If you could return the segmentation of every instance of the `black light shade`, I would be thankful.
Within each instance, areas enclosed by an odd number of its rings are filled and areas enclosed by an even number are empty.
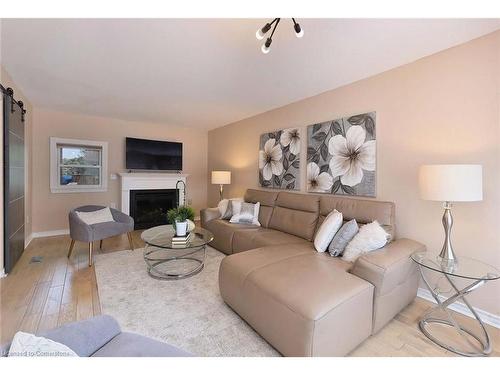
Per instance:
[[[267,32],[269,31],[272,25],[270,23],[266,23],[261,29],[257,30],[256,35],[256,37],[258,40],[262,40]]]
[[[304,35],[304,33],[299,24],[297,23],[294,24],[294,29],[297,37],[300,38]]]
[[[264,45],[262,45],[261,50],[264,54],[265,54],[269,53],[270,49],[270,46],[272,42],[272,39],[268,37]]]

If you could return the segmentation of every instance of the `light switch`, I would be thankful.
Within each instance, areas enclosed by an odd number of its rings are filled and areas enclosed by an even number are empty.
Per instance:
[[[110,179],[112,180],[116,180],[117,178],[117,174],[112,173],[111,175],[110,173]]]

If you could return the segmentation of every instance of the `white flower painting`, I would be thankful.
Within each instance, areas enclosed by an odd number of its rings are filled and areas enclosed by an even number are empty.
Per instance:
[[[281,146],[279,143],[277,144],[275,139],[271,138],[265,142],[264,146],[264,150],[259,150],[259,168],[262,172],[263,178],[265,180],[271,180],[273,176],[280,176],[283,171],[283,162],[282,158],[283,156]]]
[[[262,134],[260,138],[259,161],[259,183],[261,187],[291,190],[297,190],[301,187],[299,182],[300,174],[300,138],[299,129],[293,128]]]
[[[312,125],[308,127],[307,174],[307,191],[346,195],[351,195],[375,197],[376,179],[376,113],[372,112]]]
[[[310,192],[329,192],[333,184],[333,180],[332,175],[326,172],[321,172],[320,174],[320,169],[318,165],[314,162],[310,162],[307,166],[307,190]]]
[[[295,155],[298,155],[300,151],[300,141],[299,130],[297,129],[285,129],[281,134],[280,138],[280,142],[284,147],[289,146],[290,152]]]

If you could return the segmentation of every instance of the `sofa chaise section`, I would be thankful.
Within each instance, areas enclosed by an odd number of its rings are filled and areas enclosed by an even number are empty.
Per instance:
[[[221,294],[226,303],[232,308],[273,346],[286,356],[339,356],[349,352],[371,334],[372,318],[373,285],[344,271],[346,266],[342,260],[304,248],[299,245],[284,245],[252,250],[227,257],[222,261],[219,277],[219,282]]]

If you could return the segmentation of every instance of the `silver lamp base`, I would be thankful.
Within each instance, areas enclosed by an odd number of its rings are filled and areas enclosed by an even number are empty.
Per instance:
[[[458,264],[458,260],[456,254],[454,253],[451,241],[451,229],[453,225],[453,218],[451,212],[452,204],[449,202],[444,202],[444,208],[445,210],[442,219],[443,226],[445,231],[445,240],[441,251],[438,257],[443,267],[450,268],[454,268]]]
[[[223,184],[220,184],[219,194],[220,196],[220,201],[224,200],[223,199]]]

